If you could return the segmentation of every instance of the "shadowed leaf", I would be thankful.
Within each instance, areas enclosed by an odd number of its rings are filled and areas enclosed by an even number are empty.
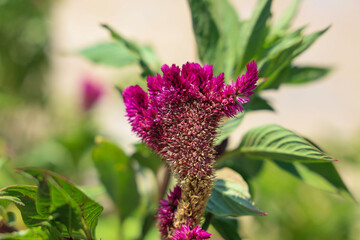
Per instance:
[[[215,182],[214,188],[212,192],[211,197],[206,207],[206,211],[207,211],[217,216],[228,217],[226,216],[236,217],[240,216],[259,215],[267,215],[266,213],[259,210],[253,203],[246,184],[244,180],[242,183],[233,180],[227,179],[216,179]]]
[[[131,166],[131,161],[130,160],[121,149],[112,143],[105,141],[103,141],[93,148],[92,157],[98,172],[101,181],[104,185],[109,195],[118,208],[120,212],[121,219],[124,219],[132,213],[138,205],[139,201],[139,196],[135,179],[135,174]]]
[[[211,223],[219,234],[225,239],[223,240],[240,240],[242,239],[238,233],[238,220],[234,218],[227,218],[215,216],[211,218]]]

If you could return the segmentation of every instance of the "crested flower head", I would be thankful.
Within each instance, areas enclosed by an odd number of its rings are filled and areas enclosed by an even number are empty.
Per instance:
[[[258,79],[258,73],[256,64],[254,61],[247,65],[247,70],[246,74],[238,78],[236,82],[226,85],[224,82],[224,74],[222,73],[217,76],[213,76],[213,69],[211,65],[205,65],[202,67],[196,63],[187,63],[182,66],[182,69],[175,65],[169,66],[164,64],[162,67],[163,77],[159,74],[147,77],[148,94],[138,85],[129,87],[124,90],[123,96],[126,107],[127,115],[134,131],[143,139],[143,141],[156,150],[160,151],[165,147],[164,142],[167,137],[167,132],[163,125],[175,125],[181,121],[183,112],[173,112],[181,109],[182,104],[190,104],[196,108],[201,107],[204,113],[218,122],[220,117],[225,116],[231,117],[243,110],[243,104],[249,101],[249,96],[254,92],[252,92]],[[169,113],[174,116],[169,118]]]
[[[173,228],[174,214],[177,208],[177,206],[181,197],[181,189],[179,186],[175,186],[174,190],[170,192],[167,196],[168,196],[168,200],[162,199],[160,201],[160,207],[157,216],[159,229],[162,236],[168,236]]]
[[[172,240],[202,240],[209,239],[211,235],[211,234],[203,230],[198,226],[197,226],[191,230],[189,226],[185,225],[184,225],[179,229],[175,230]]]
[[[221,118],[225,116],[232,117],[243,110],[243,104],[248,102],[258,78],[257,63],[253,62],[247,65],[247,72],[233,83],[226,85],[224,81],[224,73],[214,76],[212,66],[208,65],[201,66],[195,63],[186,63],[182,67],[162,65],[163,77],[159,74],[147,78],[148,93],[138,86],[129,87],[123,91],[123,96],[128,117],[132,127],[133,131],[137,133],[147,145],[157,151],[168,164],[172,173],[177,180],[178,184],[182,190],[180,199],[174,216],[171,232],[175,229],[179,229],[184,225],[188,226],[193,232],[195,226],[199,225],[213,186],[214,159],[216,154],[214,143]],[[165,226],[169,217],[160,217],[160,221],[164,222],[160,226]]]

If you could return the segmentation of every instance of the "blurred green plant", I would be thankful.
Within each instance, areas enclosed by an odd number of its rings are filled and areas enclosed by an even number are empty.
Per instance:
[[[338,173],[333,163],[335,159],[327,154],[308,139],[278,125],[266,125],[251,129],[243,136],[240,144],[235,150],[226,151],[228,138],[241,123],[244,116],[254,111],[263,110],[273,111],[271,104],[260,95],[262,91],[279,88],[283,84],[297,85],[311,82],[322,78],[330,72],[331,68],[314,66],[296,66],[293,61],[311,46],[328,28],[307,35],[303,33],[305,28],[291,30],[290,25],[297,11],[300,1],[294,0],[282,17],[275,24],[271,20],[271,0],[259,0],[250,19],[240,19],[228,1],[204,0],[188,0],[192,18],[200,63],[213,65],[215,74],[225,73],[227,83],[243,73],[246,64],[251,60],[257,61],[261,78],[246,110],[235,118],[224,122],[219,133],[217,150],[218,154],[216,169],[232,169],[236,178],[244,181],[221,178],[216,180],[211,199],[207,206],[202,229],[212,228],[224,239],[241,239],[246,229],[239,232],[240,216],[267,215],[253,203],[254,194],[265,197],[257,203],[265,210],[273,194],[292,197],[295,191],[290,187],[275,191],[282,180],[271,174],[289,173],[297,179],[320,189],[340,194],[348,198],[354,199]],[[156,154],[142,144],[136,145],[133,153],[128,155],[116,144],[104,138],[98,138],[95,146],[92,151],[92,159],[100,180],[117,211],[118,218],[114,219],[110,216],[105,216],[111,227],[119,223],[120,232],[115,235],[118,239],[156,239],[158,235],[155,225],[155,215],[159,199],[163,197],[172,183],[168,171]],[[90,199],[74,186],[52,172],[32,168],[23,170],[39,181],[38,186],[15,186],[2,189],[0,197],[18,205],[28,230],[22,231],[23,235],[45,239],[49,236],[58,239],[71,237],[87,239],[94,239],[96,222],[102,208]],[[142,79],[159,72],[161,62],[150,46],[143,46],[125,38],[107,25],[102,25],[112,36],[113,40],[81,49],[78,53],[93,63],[114,67],[123,67],[129,65],[137,65],[141,70]],[[71,130],[68,137],[61,135],[52,147],[60,143],[74,159],[79,159],[91,145],[90,140],[94,137],[93,133],[80,128],[79,132]],[[279,225],[288,223],[288,217],[278,205],[276,217]],[[299,238],[295,238],[287,233],[288,239],[306,239],[307,234],[301,234],[299,228],[293,228],[289,226],[286,231],[296,230]],[[0,234],[0,239],[16,239],[21,232]],[[84,209],[79,199],[80,195],[92,205]],[[120,94],[126,86],[134,84],[127,82],[118,87]],[[265,173],[270,174],[272,181],[263,179]],[[261,227],[265,218],[256,218]],[[346,231],[342,234],[336,235],[346,240]],[[269,164],[273,167],[264,171]],[[95,211],[90,215],[92,207]],[[52,149],[45,145],[46,150]],[[78,160],[73,160],[76,166]]]
[[[23,221],[29,229],[21,232],[17,231],[0,235],[0,239],[61,239],[65,238],[76,239],[95,239],[95,228],[97,224],[98,217],[104,208],[89,198],[80,190],[61,176],[47,170],[35,168],[24,168],[19,171],[32,177],[38,181],[38,186],[22,185],[17,185],[6,187],[0,190],[0,195],[1,205],[5,206],[12,202],[18,207],[21,212]]]
[[[52,1],[44,0],[37,1],[17,0],[1,0],[0,5],[0,100],[5,99],[16,99],[33,102],[43,101],[44,75],[47,71],[48,59],[47,53],[50,44],[49,35],[49,30],[47,26],[47,19]]]

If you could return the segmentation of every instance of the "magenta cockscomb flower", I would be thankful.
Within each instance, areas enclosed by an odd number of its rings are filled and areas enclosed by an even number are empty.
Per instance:
[[[103,86],[98,83],[97,83],[88,76],[85,76],[82,82],[82,106],[83,110],[87,111],[93,107],[100,99],[104,94],[104,90]]]
[[[198,226],[197,226],[191,230],[189,226],[185,225],[183,225],[180,229],[176,229],[172,238],[172,240],[202,240],[209,239],[211,235],[211,234],[203,230]]]
[[[175,186],[174,190],[172,191],[168,194],[168,200],[162,199],[160,201],[160,207],[157,215],[158,225],[161,235],[167,237],[167,238],[171,236],[172,230],[174,227],[173,225],[175,213],[176,210],[181,197],[181,189],[179,186]]]
[[[148,93],[138,86],[129,87],[122,92],[128,117],[133,129],[147,145],[157,151],[168,164],[182,191],[181,197],[174,218],[173,229],[180,229],[185,223],[192,229],[199,224],[213,186],[213,164],[215,155],[214,144],[220,119],[225,116],[232,117],[243,110],[243,104],[248,102],[258,78],[256,62],[248,63],[246,74],[238,78],[234,83],[226,85],[224,81],[224,73],[214,77],[212,66],[206,65],[202,67],[195,63],[186,63],[180,68],[174,65],[170,67],[166,65],[162,66],[163,77],[159,74],[147,78]]]

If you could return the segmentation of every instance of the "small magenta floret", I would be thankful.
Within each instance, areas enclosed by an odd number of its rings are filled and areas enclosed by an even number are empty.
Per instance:
[[[175,212],[177,208],[179,201],[181,197],[181,189],[179,186],[175,186],[174,190],[170,192],[167,196],[168,196],[168,200],[162,199],[160,201],[160,205],[157,216],[158,224],[159,229],[162,236],[168,236],[170,235],[173,228],[174,228],[173,224]]]
[[[172,240],[202,240],[209,239],[211,235],[211,234],[203,230],[198,226],[197,226],[191,230],[189,226],[185,225],[184,225],[180,228],[182,229],[176,229],[172,238]]]

